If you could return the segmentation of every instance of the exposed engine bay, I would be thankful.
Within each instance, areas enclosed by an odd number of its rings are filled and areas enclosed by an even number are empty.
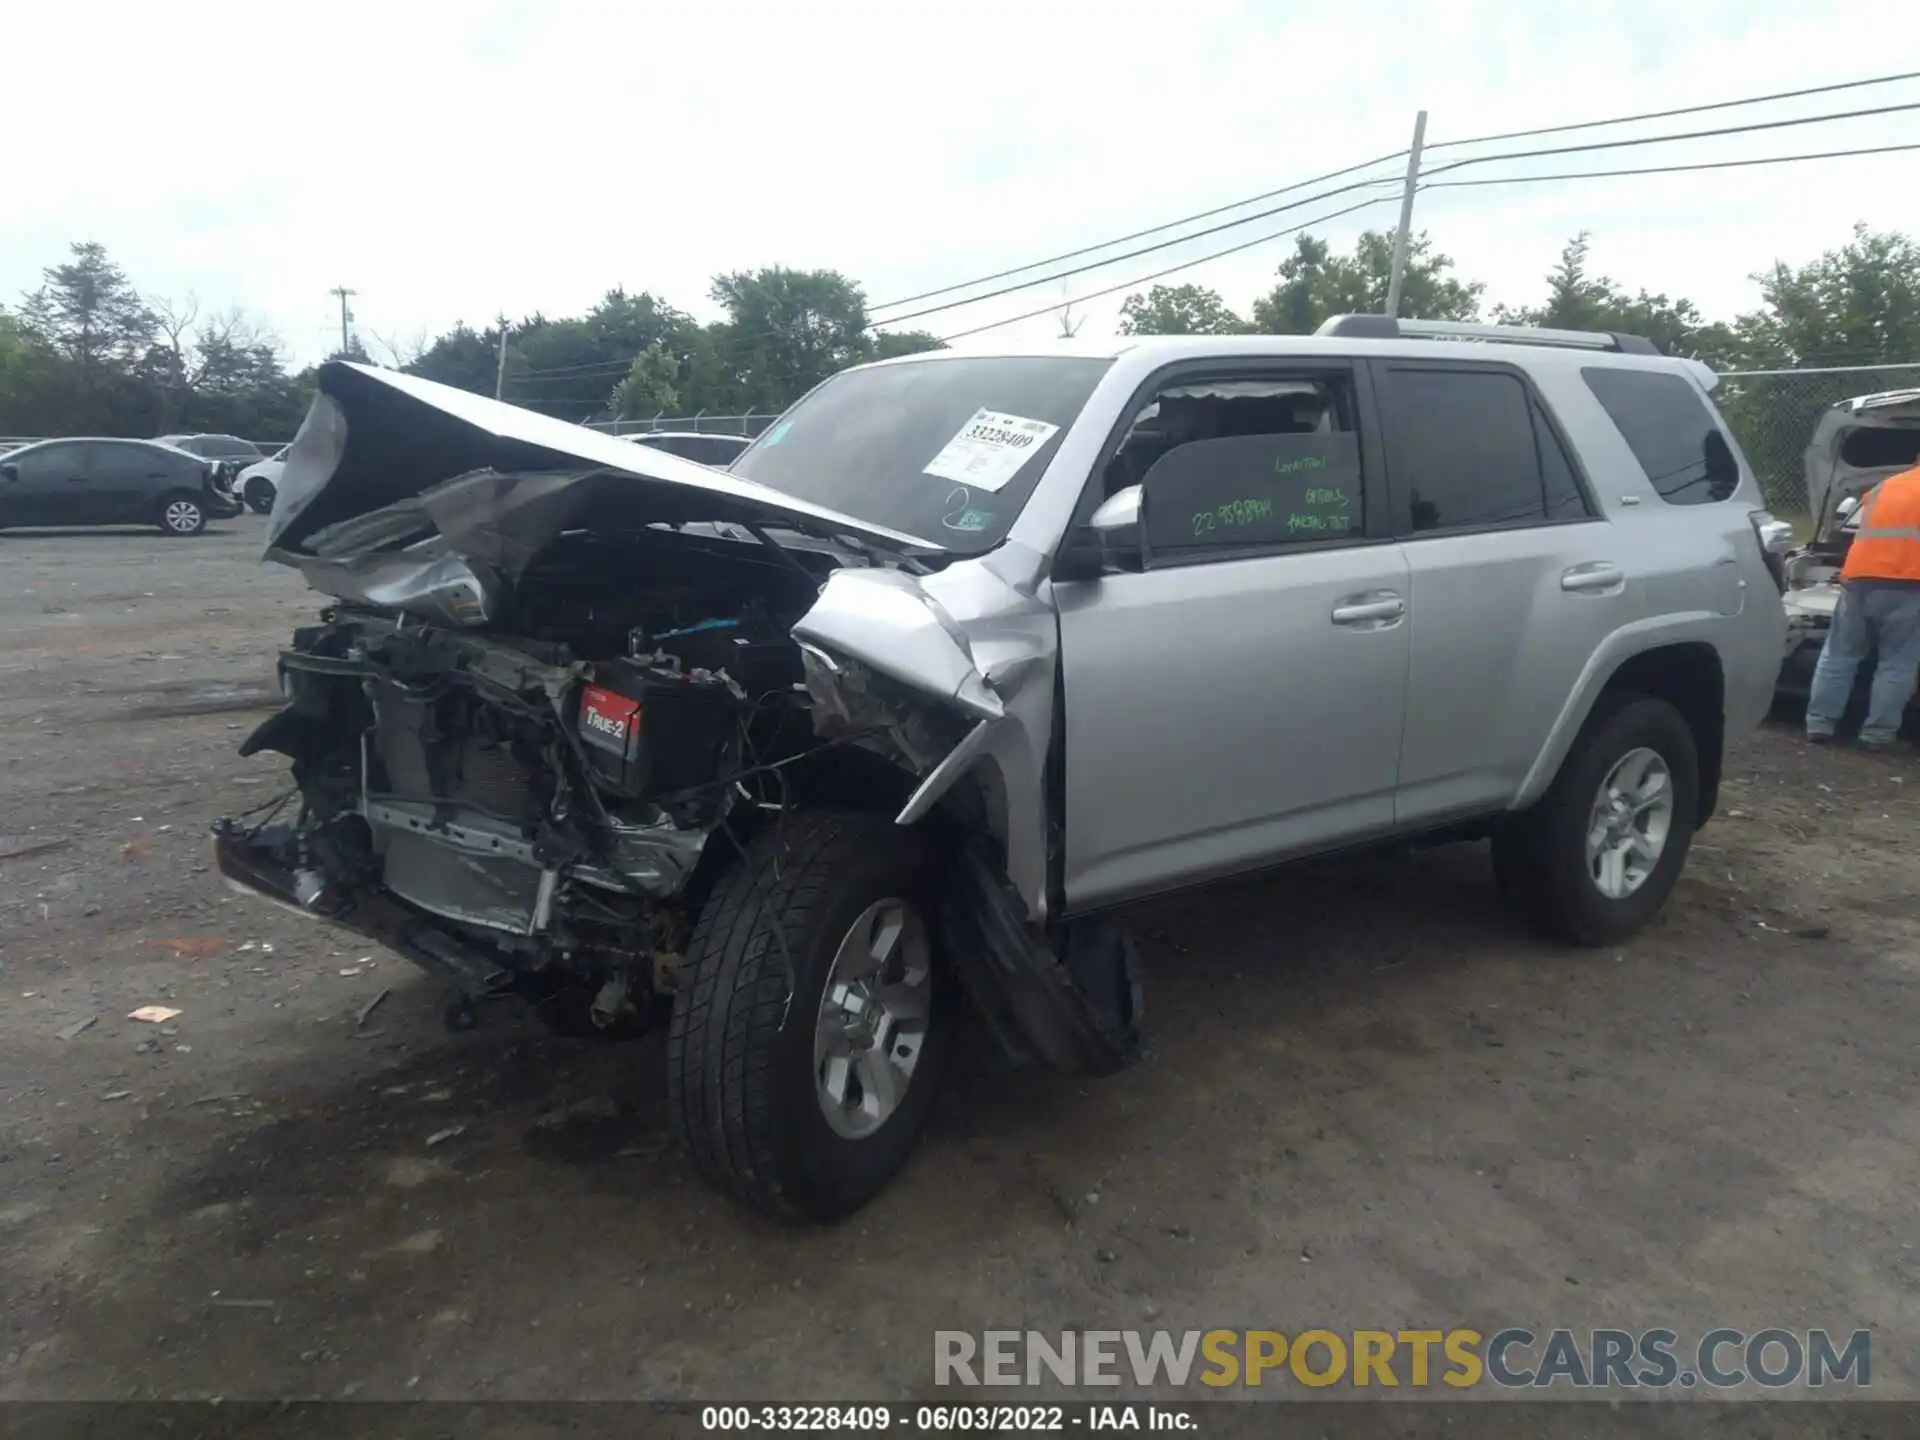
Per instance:
[[[275,811],[220,822],[215,855],[230,882],[380,941],[449,981],[458,997],[450,1019],[497,995],[521,997],[564,1033],[631,1034],[668,1016],[703,902],[767,832],[826,809],[892,817],[950,862],[938,922],[981,1011],[1012,1053],[1080,1073],[1114,1069],[1127,1055],[1138,998],[1126,947],[1102,921],[1042,927],[1008,872],[1008,853],[1028,859],[1044,825],[1017,827],[988,815],[974,769],[1009,716],[1001,689],[1050,671],[1021,656],[996,688],[952,619],[916,583],[941,565],[938,547],[811,508],[710,470],[424,383],[334,363],[292,452],[271,523],[269,558],[296,566],[334,602],[279,655],[285,704],[241,748],[289,757],[295,789]]]
[[[292,758],[306,822],[255,838],[276,841],[297,902],[327,915],[374,886],[453,929],[460,945],[427,945],[430,958],[481,991],[513,989],[541,1003],[563,1000],[604,1028],[619,1028],[665,992],[699,894],[688,892],[711,845],[736,852],[750,833],[822,786],[863,787],[898,804],[907,785],[878,753],[840,753],[863,741],[886,752],[879,727],[816,733],[800,646],[787,633],[814,598],[807,563],[771,554],[759,541],[641,530],[627,535],[565,535],[514,584],[504,620],[516,628],[455,629],[368,606],[343,604],[297,635],[279,663],[288,706],[247,741],[242,753],[276,750]]]

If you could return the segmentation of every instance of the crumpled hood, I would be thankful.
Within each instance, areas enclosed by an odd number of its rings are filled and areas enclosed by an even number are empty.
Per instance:
[[[940,550],[938,544],[855,519],[679,457],[431,381],[359,364],[329,361],[317,372],[318,393],[288,455],[269,525],[267,557],[297,566],[316,553],[315,536],[335,539],[318,547],[345,559],[338,538],[352,534],[354,521],[388,511],[400,529],[413,501],[456,478],[489,471],[497,477],[540,475],[537,521],[557,526],[616,513],[626,524],[719,522],[782,526],[825,539],[850,538],[887,549]],[[549,538],[520,527],[516,539],[533,547]],[[562,503],[554,492],[572,486],[584,491]],[[376,521],[367,534],[389,530]],[[515,526],[537,517],[522,513]]]

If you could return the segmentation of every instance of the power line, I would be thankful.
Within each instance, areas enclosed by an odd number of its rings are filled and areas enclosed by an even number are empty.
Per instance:
[[[870,306],[869,312],[896,308],[988,283],[1030,270],[1068,260],[1206,219],[1382,164],[1404,158],[1408,152],[1404,150],[1359,163],[1165,223],[984,276]],[[878,324],[897,323],[891,320],[877,320]],[[1244,217],[1247,221],[1263,217],[1257,215]]]
[[[1350,183],[1207,228],[959,300],[887,318],[876,323],[897,324],[1050,283],[1113,264],[1227,231],[1248,223],[1374,185],[1393,182],[1394,177],[1377,177]],[[1920,109],[1920,101],[1905,104],[1680,133],[1502,153],[1459,160],[1427,171],[1424,175],[1436,175],[1470,165],[1714,137],[1722,135],[1748,133],[1865,116]]]
[[[1116,246],[1154,234],[1164,234],[1165,230],[1171,230],[1238,209],[1314,184],[1340,178],[1405,156],[1405,149],[1388,156],[1380,156],[1356,165],[1349,165],[1310,180],[1305,180],[1238,201],[1234,204],[1220,205],[1181,219],[1146,228],[1109,240],[1029,263],[987,275],[942,286],[937,290],[927,290],[917,295],[873,305],[869,311],[881,311],[943,296],[959,290],[970,290],[976,286],[1049,265]],[[1567,131],[1584,131],[1610,125],[1631,125],[1637,121],[1646,121],[1721,109],[1733,109],[1742,106],[1757,106],[1778,100],[1791,100],[1814,94],[1829,94],[1838,90],[1855,90],[1871,84],[1888,84],[1920,78],[1920,71],[1906,71],[1897,75],[1882,75],[1861,81],[1845,81],[1835,84],[1820,84],[1799,90],[1780,90],[1759,96],[1746,96],[1737,100],[1717,100],[1703,106],[1683,106],[1677,109],[1661,109],[1633,115],[1618,115],[1612,119],[1598,119],[1594,121],[1575,121],[1566,125],[1547,125],[1531,131],[1511,131],[1472,137],[1464,140],[1439,140],[1427,146],[1427,150],[1436,150],[1469,144],[1484,144],[1498,140],[1515,140],[1536,134],[1556,134]],[[1715,134],[1734,134],[1789,125],[1809,125],[1830,119],[1854,119],[1860,115],[1874,115],[1913,107],[1909,106],[1886,106],[1879,109],[1860,109],[1856,111],[1842,111],[1833,115],[1809,115],[1786,121],[1769,121],[1745,127],[1728,127],[1714,131],[1700,131],[1670,136],[1645,136],[1636,140],[1611,140],[1597,144],[1591,148],[1606,148],[1610,146],[1631,146],[1635,144],[1658,144],[1664,140],[1691,140]],[[1539,150],[1535,152],[1524,152],[1524,156],[1481,156],[1469,161],[1455,161],[1455,165],[1528,156],[1545,156],[1549,154],[1570,154],[1577,146],[1570,146],[1561,150]],[[1203,238],[1226,227],[1213,227],[1184,238]],[[894,324],[915,317],[891,317],[891,319],[876,319],[875,324]],[[1244,222],[1262,219],[1278,211],[1262,211],[1256,215],[1245,215]],[[1109,259],[1130,259],[1145,252],[1132,252],[1125,255],[1115,255]],[[975,300],[993,300],[994,296],[975,296]],[[920,315],[928,315],[936,311],[920,311]],[[1179,244],[1179,240],[1172,240],[1166,244]],[[1077,275],[1078,271],[1068,271],[1068,275]],[[995,294],[1009,294],[1007,289]],[[1043,280],[1035,280],[1034,284],[1043,284]]]
[[[630,358],[626,360],[613,360],[589,362],[573,365],[530,369],[513,372],[513,377],[517,380],[535,377],[554,377],[577,376],[588,379],[594,371],[623,374],[630,370],[633,362]]]
[[[1847,150],[1668,166],[1548,175],[1504,177],[1494,179],[1420,183],[1418,189],[1457,187],[1712,170],[1861,155],[1920,150],[1920,143]],[[1298,226],[1273,232],[1122,284],[1074,297],[1065,303],[1077,303],[1133,288],[1302,230],[1394,197],[1380,197],[1330,213]],[[1049,313],[1061,307],[1052,305],[1024,314],[941,337],[946,342]]]
[[[1399,183],[1394,177],[1377,177],[1347,184],[1181,236],[1142,247],[964,299],[885,319],[880,324],[895,324],[966,306],[1067,278],[1237,228],[1243,225],[1357,190],[1384,183]]]
[[[1421,181],[1419,188],[1459,188],[1706,171],[1920,150],[1920,143],[1916,143],[1712,162],[1696,162],[1676,165],[1446,181]],[[1382,197],[1329,214],[1304,225],[1262,235],[1253,239],[1116,286],[1072,298],[1071,304],[1132,288],[1293,233],[1329,219],[1337,218],[1392,197]],[[571,379],[586,380],[593,376],[574,372],[608,369],[608,376],[625,373],[627,365],[603,361],[599,366],[560,367],[552,371],[522,372],[515,380],[536,383],[560,383]],[[944,342],[1049,313],[1061,307],[1051,304],[1029,313],[942,337]],[[967,299],[923,313],[963,307],[975,301]],[[1069,275],[1101,267],[1091,264],[1065,273]],[[999,293],[1011,293],[1031,286],[1013,286]],[[741,343],[762,337],[737,337]],[[1337,191],[1310,199],[1331,198]],[[1153,246],[1142,253],[1167,246]],[[990,296],[973,297],[982,301]]]
[[[1920,101],[1901,104],[1777,120],[1697,131],[1613,140],[1473,157],[1433,168],[1425,175],[1434,175],[1475,164],[1648,145],[1748,133],[1892,113],[1920,110]]]
[[[1807,88],[1601,120],[1578,122],[1437,142],[1426,147],[1430,150],[1532,137],[1695,114],[1886,84],[1920,78],[1920,71],[1915,71]]]
[[[1401,158],[1409,152],[1403,150],[1112,239],[997,272],[869,307],[870,314],[949,294],[1174,229]],[[1915,71],[1659,111],[1436,142],[1425,147],[1430,150],[1605,127],[1748,106],[1820,94],[1826,94],[1920,78],[1920,71]],[[1886,107],[1882,110],[1867,110],[1669,137],[1651,137],[1635,141],[1607,142],[1613,144],[1655,143],[1662,138],[1681,139],[1850,117],[1912,107]],[[896,323],[911,317],[875,318],[876,325]],[[1274,211],[1243,217],[1246,221],[1261,219]],[[1202,238],[1223,226],[1185,238]],[[1110,258],[1127,259],[1144,252]],[[1502,155],[1478,159],[1516,158]],[[1566,153],[1549,150],[1531,154]]]
[[[1274,231],[1180,264],[1103,289],[1072,297],[1063,303],[1069,305],[1130,289],[1313,227],[1369,207],[1399,199],[1394,196],[1378,196],[1314,218],[1297,225]],[[940,337],[944,343],[1054,312],[1062,307],[1056,304]]]
[[[977,295],[904,314],[873,320],[874,326],[899,324],[1032,288],[1236,228],[1248,223],[1373,185],[1393,182],[1394,176],[1365,179],[1174,238]],[[1611,149],[1749,133],[1920,109],[1920,102],[1915,102],[1671,134],[1602,141],[1472,157],[1434,168],[1425,174],[1437,175],[1475,164]],[[1307,180],[1244,200],[1063,254],[949,286],[874,308],[888,308],[973,287],[1062,260],[1105,250],[1129,240],[1163,232],[1267,198],[1302,188],[1317,181]],[[1567,126],[1545,127],[1535,132],[1513,132],[1512,139],[1524,134],[1547,133],[1606,125],[1748,104],[1764,103],[1769,100],[1889,82],[1920,76],[1920,71],[1909,75],[1892,76],[1764,96],[1604,121],[1578,122]],[[1830,158],[1824,154],[1737,162],[1703,162],[1699,164],[1612,172],[1589,172],[1585,175],[1524,177],[1476,182],[1435,182],[1422,179],[1421,189],[1430,185],[1454,187],[1472,184],[1517,183],[1555,178],[1604,178],[1610,174],[1675,173],[1693,169],[1735,168],[1746,164],[1787,163],[1797,159]],[[584,381],[604,375],[608,378],[624,373],[627,366],[618,362],[599,362],[591,364],[522,372],[514,377],[517,383],[551,383],[567,376]],[[1292,227],[1164,270],[1124,285],[1101,290],[1079,298],[1093,298],[1168,275],[1291,233],[1305,227]],[[1406,151],[1332,171],[1318,179],[1337,178],[1406,155]],[[1888,153],[1914,147],[1892,146],[1829,153],[1835,158],[1850,154]],[[766,338],[777,332],[756,335],[728,337],[730,345],[742,345]],[[1323,218],[1336,218],[1364,206],[1354,206]],[[1439,142],[1428,148],[1473,143],[1464,141]],[[1031,314],[1045,314],[1059,307],[1050,305]],[[982,328],[994,328],[1014,321],[1001,321]],[[1478,137],[1483,141],[1508,137]],[[970,329],[958,335],[978,333]]]
[[[1625,168],[1610,170],[1423,182],[1420,188],[1459,188],[1552,181],[1635,176],[1736,168],[1920,150],[1920,142],[1801,154],[1663,166]]]

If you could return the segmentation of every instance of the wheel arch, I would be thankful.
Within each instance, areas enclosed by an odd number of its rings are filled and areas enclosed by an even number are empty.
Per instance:
[[[1524,809],[1546,792],[1594,714],[1617,695],[1640,694],[1669,701],[1683,715],[1693,735],[1699,766],[1699,798],[1696,828],[1705,824],[1715,812],[1724,762],[1726,669],[1722,654],[1703,624],[1660,628],[1640,627],[1617,633],[1591,658],[1513,803],[1513,809]]]

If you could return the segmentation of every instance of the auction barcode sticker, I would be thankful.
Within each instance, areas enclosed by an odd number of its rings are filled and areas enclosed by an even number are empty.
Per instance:
[[[1010,481],[1026,461],[1058,431],[1059,427],[1045,422],[980,408],[925,467],[923,473],[987,491],[996,492]]]

